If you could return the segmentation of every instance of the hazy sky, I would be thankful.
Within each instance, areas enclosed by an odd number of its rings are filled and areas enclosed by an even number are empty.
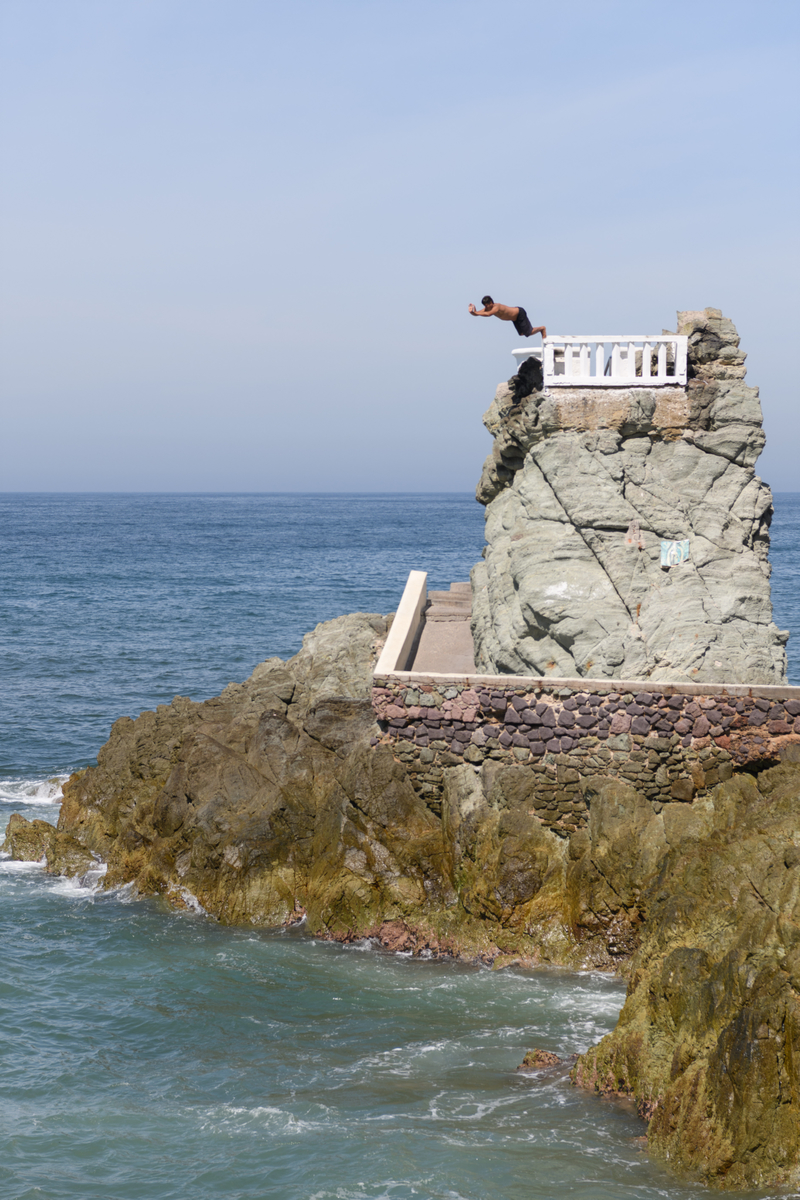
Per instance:
[[[401,491],[473,489],[491,442],[480,421],[498,382],[513,373],[514,328],[468,317],[467,304],[488,292],[557,333],[638,333],[673,328],[676,308],[720,307],[739,328],[752,382],[761,388],[768,442],[758,470],[776,490],[800,490],[797,345],[798,307],[797,1],[655,0],[187,0],[0,0],[2,403],[0,490]]]

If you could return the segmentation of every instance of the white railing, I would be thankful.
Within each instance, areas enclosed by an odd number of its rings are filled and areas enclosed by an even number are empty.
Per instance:
[[[385,643],[375,669],[375,674],[383,674],[405,669],[417,633],[423,619],[422,615],[427,601],[427,572],[411,570]]]
[[[685,385],[687,375],[687,335],[664,335],[586,336],[551,336],[546,338],[542,348],[520,349],[512,351],[518,366],[532,356],[542,362],[544,387],[563,386],[588,386],[592,387]]]

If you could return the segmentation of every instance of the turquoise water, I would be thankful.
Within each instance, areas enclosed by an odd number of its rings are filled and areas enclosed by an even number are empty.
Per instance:
[[[676,1182],[648,1159],[638,1140],[644,1128],[627,1106],[597,1100],[571,1089],[563,1067],[534,1076],[514,1072],[526,1049],[539,1045],[565,1056],[585,1048],[613,1026],[625,993],[619,982],[601,975],[488,970],[318,942],[302,934],[222,928],[199,913],[176,914],[151,902],[44,875],[39,865],[0,861],[3,970],[0,985],[0,1197],[16,1200],[259,1200],[373,1200],[579,1197],[583,1200],[688,1200],[707,1193]],[[469,497],[28,497],[0,496],[0,669],[3,681],[0,758],[0,825],[13,810],[55,821],[63,773],[91,761],[114,718],[180,695],[209,696],[271,653],[290,654],[317,620],[349,610],[389,611],[411,567],[429,568],[432,587],[465,578],[482,544],[482,512]],[[781,497],[774,529],[776,620],[797,631],[799,497]]]

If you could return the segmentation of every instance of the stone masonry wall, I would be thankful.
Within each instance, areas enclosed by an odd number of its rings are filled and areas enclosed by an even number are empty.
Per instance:
[[[382,735],[372,743],[387,742],[410,774],[415,787],[433,810],[440,813],[445,768],[465,762],[479,768],[486,760],[527,765],[540,777],[541,808],[537,803],[537,814],[554,829],[572,832],[587,821],[582,782],[600,774],[622,778],[657,804],[691,800],[696,794],[731,776],[736,769],[767,765],[783,758],[800,759],[800,698],[767,698],[719,689],[692,695],[669,687],[621,691],[598,680],[581,689],[525,680],[517,685],[448,684],[440,681],[408,681],[388,676],[374,680],[373,705]]]

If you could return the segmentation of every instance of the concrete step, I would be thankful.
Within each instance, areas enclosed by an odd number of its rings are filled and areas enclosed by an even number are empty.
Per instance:
[[[436,609],[443,607],[455,609],[462,611],[470,612],[472,607],[470,598],[450,597],[449,594],[439,598],[428,599],[427,610]]]
[[[461,602],[466,601],[471,604],[472,595],[470,583],[452,583],[449,590],[432,590],[428,592],[428,596],[429,600],[445,600],[449,602]]]
[[[473,606],[473,598],[470,596],[451,596],[449,592],[445,592],[444,596],[432,596],[428,600],[428,608],[439,608],[444,605],[445,608],[461,608],[468,613]]]
[[[461,622],[468,623],[470,619],[472,610],[472,596],[470,584],[461,583],[451,584],[450,590],[433,590],[428,593],[428,602],[424,613],[426,622]]]

